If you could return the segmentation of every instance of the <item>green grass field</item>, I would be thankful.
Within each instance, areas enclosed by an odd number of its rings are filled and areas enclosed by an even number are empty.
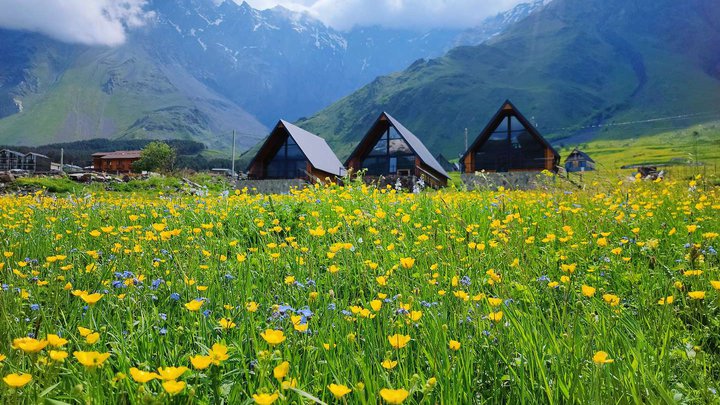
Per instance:
[[[452,404],[459,403],[716,403],[720,366],[720,263],[716,252],[720,227],[719,191],[701,179],[691,181],[639,182],[598,181],[585,191],[564,190],[400,193],[356,184],[314,188],[284,196],[214,193],[205,199],[170,193],[78,192],[62,195],[1,196],[0,206],[0,402],[5,403],[382,403]]]
[[[665,163],[673,161],[680,163],[688,163],[701,162],[705,164],[708,170],[716,171],[716,167],[720,160],[720,121],[714,121],[682,129],[641,136],[642,137],[613,140],[601,140],[590,142],[579,147],[599,163],[600,169],[618,169],[622,166],[630,164],[649,163]],[[567,156],[572,148],[567,148],[560,151],[563,158]]]

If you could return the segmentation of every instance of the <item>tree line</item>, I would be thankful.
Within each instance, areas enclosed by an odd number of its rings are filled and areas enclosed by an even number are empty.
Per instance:
[[[24,153],[34,152],[48,156],[54,162],[60,162],[61,148],[64,152],[64,163],[84,167],[92,164],[92,154],[98,152],[105,152],[125,150],[143,150],[152,143],[159,141],[132,139],[113,139],[97,138],[93,139],[62,143],[55,143],[33,147],[23,146],[0,146],[0,149],[9,149]],[[208,158],[202,154],[207,150],[207,146],[200,142],[190,140],[172,139],[158,142],[168,145],[173,151],[172,169],[186,169],[198,171],[207,170],[214,168],[231,168],[231,160],[227,158],[214,157]],[[236,169],[244,168],[245,161],[236,160]]]

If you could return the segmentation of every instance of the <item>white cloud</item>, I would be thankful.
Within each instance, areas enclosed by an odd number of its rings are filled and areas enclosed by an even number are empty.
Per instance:
[[[342,30],[357,26],[380,25],[388,27],[398,27],[405,28],[470,27],[478,24],[485,18],[511,8],[515,5],[530,0],[247,0],[253,7],[262,9],[280,5],[295,10],[304,10],[329,25]]]
[[[148,0],[0,0],[0,27],[10,29],[26,30],[44,34],[65,42],[78,43],[90,45],[106,45],[113,46],[121,44],[126,40],[126,29],[141,26],[154,14],[143,9]]]

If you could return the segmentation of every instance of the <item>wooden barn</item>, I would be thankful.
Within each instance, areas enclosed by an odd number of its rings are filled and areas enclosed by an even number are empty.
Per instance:
[[[247,171],[249,179],[287,179],[324,180],[328,178],[334,179],[345,175],[345,168],[328,145],[325,140],[286,121],[280,120],[248,166]]]
[[[542,136],[537,130],[517,109],[510,101],[506,100],[477,138],[461,158],[464,173],[472,173],[480,171],[493,172],[538,171],[546,170],[557,172],[557,167],[560,162],[560,155]]]
[[[592,171],[596,170],[595,162],[590,156],[583,152],[575,148],[565,160],[565,169],[568,173],[573,172],[577,172]]]
[[[449,178],[448,174],[418,138],[398,121],[384,111],[375,122],[365,136],[346,161],[346,168],[353,171],[367,170],[366,175],[370,177],[389,176],[422,178],[428,184],[434,187],[445,187]]]
[[[93,169],[98,172],[117,173],[130,173],[132,170],[132,163],[133,163],[141,158],[141,151],[137,150],[135,151],[126,151],[104,152],[95,153],[92,155],[93,163]]]

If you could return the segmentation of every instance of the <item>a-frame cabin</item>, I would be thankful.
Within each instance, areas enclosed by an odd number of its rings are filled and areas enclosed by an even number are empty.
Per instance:
[[[346,161],[346,168],[355,172],[365,169],[368,177],[390,176],[407,177],[413,176],[424,179],[424,181],[434,187],[446,187],[449,176],[421,141],[398,121],[384,111],[378,118],[364,137]]]
[[[596,169],[596,162],[587,154],[575,148],[565,160],[565,169],[568,173],[572,172],[576,172],[593,171]]]
[[[542,136],[537,130],[517,109],[510,101],[506,100],[477,138],[461,158],[464,173],[472,173],[481,171],[492,172],[537,171],[548,170],[556,173],[560,159],[560,155]]]
[[[280,120],[250,163],[247,169],[248,177],[252,179],[294,179],[317,180],[323,181],[328,178],[333,180],[346,174],[342,164],[328,145],[325,140],[286,121]]]

